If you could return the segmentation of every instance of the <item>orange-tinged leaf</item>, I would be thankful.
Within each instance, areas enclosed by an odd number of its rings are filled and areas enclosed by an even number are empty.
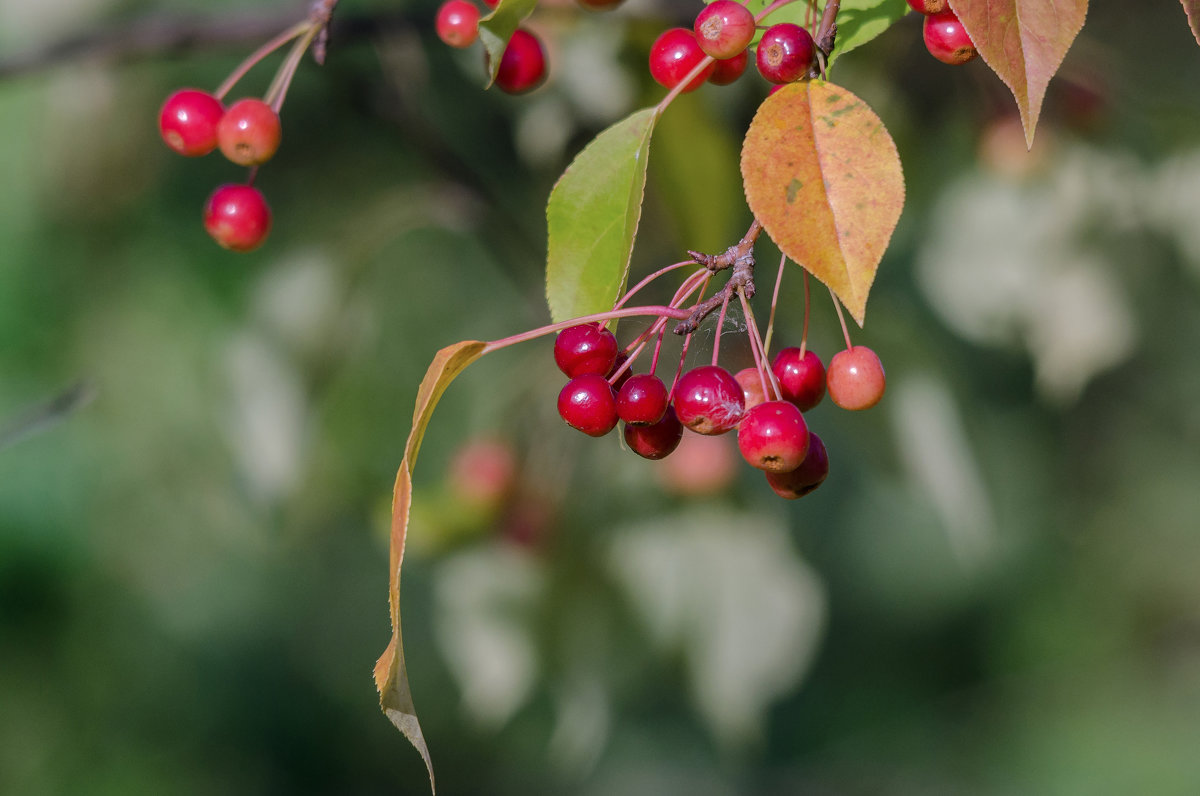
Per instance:
[[[436,404],[453,379],[485,353],[485,342],[465,341],[440,349],[429,367],[418,389],[412,427],[394,486],[389,558],[389,603],[392,628],[392,637],[384,652],[375,664],[374,675],[382,710],[420,753],[427,766],[432,791],[434,787],[434,773],[429,753],[414,707],[403,653],[400,610],[400,577],[412,497],[412,473],[423,437]]]
[[[905,193],[903,177],[895,145],[879,118],[863,101],[845,89],[824,82],[808,81],[789,85],[769,96],[761,105],[746,135],[741,160],[744,188],[750,208],[780,250],[832,289],[861,327],[868,295],[880,262],[902,210]]]
[[[950,0],[950,7],[959,17],[982,58],[1011,90],[1017,102],[1025,132],[1027,145],[1031,146],[1047,87],[1084,23],[1087,11],[1088,0]]]
[[[1181,0],[1185,12],[1191,29],[1195,38],[1200,44],[1200,0]]]

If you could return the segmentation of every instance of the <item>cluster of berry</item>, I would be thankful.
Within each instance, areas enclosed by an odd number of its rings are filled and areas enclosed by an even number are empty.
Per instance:
[[[518,28],[510,38],[501,57],[495,79],[495,85],[506,93],[519,94],[532,90],[541,84],[546,74],[545,49],[536,35],[524,28]],[[467,48],[477,40],[480,17],[479,8],[470,0],[448,0],[440,6],[436,16],[435,25],[438,36],[445,44],[457,48]],[[491,8],[495,8],[501,0],[483,0]]]
[[[771,374],[749,367],[734,375],[716,364],[697,367],[679,375],[670,389],[653,373],[632,374],[626,352],[622,352],[613,333],[597,323],[573,325],[559,333],[553,350],[556,364],[570,380],[558,395],[558,412],[569,425],[593,437],[605,436],[623,420],[623,437],[630,450],[653,461],[670,455],[680,443],[685,427],[704,435],[720,435],[736,429],[739,451],[750,465],[765,472],[770,487],[781,497],[796,499],[819,487],[830,470],[826,449],[820,438],[808,428],[803,413],[818,405],[827,391],[839,407],[855,410],[870,408],[882,398],[886,380],[881,362],[871,349],[857,345],[833,356],[828,373],[816,353],[793,347],[782,349],[770,365]]]
[[[953,65],[961,64],[971,60],[977,56],[977,50],[958,17],[950,7],[947,0],[907,0],[910,7],[925,16],[923,27],[923,40],[930,54],[942,62]]]

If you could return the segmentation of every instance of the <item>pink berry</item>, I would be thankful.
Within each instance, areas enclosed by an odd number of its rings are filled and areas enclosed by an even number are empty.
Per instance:
[[[923,30],[924,41],[929,53],[943,63],[958,65],[971,60],[977,56],[977,51],[960,20],[950,9],[928,16],[924,19]]]
[[[710,365],[696,368],[684,374],[675,386],[674,404],[678,418],[686,427],[701,434],[712,435],[722,434],[734,428],[744,415],[744,396],[741,384],[724,368]]]
[[[639,456],[653,460],[665,458],[677,448],[683,436],[684,430],[672,407],[668,406],[666,412],[659,421],[651,425],[640,425],[626,424],[623,433],[626,444]]]
[[[802,463],[794,470],[778,473],[766,471],[766,479],[778,496],[788,499],[797,499],[813,491],[826,479],[829,469],[829,463],[826,448],[817,434],[810,432],[808,451]]]
[[[948,0],[907,0],[909,6],[917,12],[927,16],[943,12],[948,8]]]
[[[756,59],[758,68],[763,77],[771,82],[780,84],[793,82],[807,75],[812,65],[815,49],[811,35],[803,27],[790,23],[780,23],[767,28],[757,46]]]
[[[541,84],[544,79],[546,71],[546,58],[542,43],[534,34],[523,28],[518,28],[511,37],[502,55],[494,83],[503,91],[510,94],[521,94],[532,90]]]
[[[684,28],[671,28],[660,34],[651,47],[649,57],[649,70],[652,76],[658,83],[666,88],[671,89],[678,85],[705,57],[705,53],[700,48],[692,31]],[[715,67],[712,62],[682,89],[686,93],[698,88],[709,78]]]
[[[467,0],[447,0],[438,10],[435,21],[435,26],[438,37],[447,45],[457,48],[467,48],[478,39],[478,23],[481,16],[477,6]]]
[[[477,438],[468,441],[454,453],[448,469],[447,484],[450,493],[457,499],[470,506],[489,508],[498,506],[512,492],[517,480],[517,459],[511,443],[497,439]]]
[[[694,32],[697,43],[706,54],[718,59],[729,59],[745,51],[755,34],[756,24],[753,14],[746,6],[733,0],[715,0],[703,8],[697,15],[694,24]]]
[[[182,89],[169,96],[160,110],[159,119],[159,129],[164,142],[177,153],[190,157],[203,156],[217,147],[217,127],[225,111],[223,104],[214,96],[204,91],[193,89]]]
[[[203,211],[203,221],[206,231],[222,246],[233,251],[246,252],[258,247],[268,235],[271,225],[271,212],[261,192],[250,185],[226,184],[219,187],[209,196]]]
[[[756,406],[747,412],[738,427],[738,445],[744,459],[755,468],[773,472],[784,472],[793,470],[801,464],[807,452],[809,444],[809,432],[802,414],[794,404],[786,401],[767,401]]]
[[[560,416],[571,426],[590,436],[597,437],[603,436],[613,429],[617,422],[616,400],[613,391],[605,378],[597,374],[589,373],[572,378],[560,392],[557,405]]]
[[[620,419],[631,425],[651,425],[660,421],[666,413],[669,403],[668,389],[656,375],[647,373],[632,376],[620,387],[617,397],[617,411]]]
[[[709,78],[709,82],[715,85],[728,85],[733,83],[744,73],[748,63],[748,51],[744,50],[737,55],[727,59],[718,59],[714,61],[714,69]]]
[[[766,399],[763,388],[763,380],[758,370],[752,366],[738,371],[734,376],[743,389],[745,409],[748,411],[757,405],[763,403]]]
[[[217,131],[219,147],[226,158],[238,165],[247,166],[259,165],[269,160],[278,149],[281,139],[281,125],[278,115],[267,103],[255,98],[244,98],[231,105],[219,123]]]
[[[559,332],[554,345],[554,359],[560,370],[570,378],[586,374],[596,374],[606,376],[610,374],[618,356],[618,345],[615,337],[611,331],[596,323],[587,323],[569,327]]]
[[[812,350],[807,350],[802,357],[799,348],[789,347],[779,351],[773,361],[772,368],[779,383],[782,398],[793,403],[802,411],[808,411],[820,403],[826,392],[826,376],[825,369],[819,357]]]
[[[874,406],[880,401],[885,391],[886,379],[882,364],[878,357],[870,348],[863,346],[855,346],[836,353],[830,362],[827,377],[827,386],[830,397],[839,407],[850,410],[863,410]]]

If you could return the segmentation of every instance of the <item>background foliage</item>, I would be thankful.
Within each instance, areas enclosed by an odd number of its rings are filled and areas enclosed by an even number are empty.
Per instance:
[[[881,353],[892,383],[879,410],[853,417],[824,404],[812,414],[832,453],[831,479],[809,499],[784,506],[744,467],[728,486],[696,497],[610,440],[581,440],[553,412],[559,384],[547,340],[497,354],[474,366],[447,394],[425,440],[404,588],[406,657],[443,793],[1194,793],[1200,782],[1193,741],[1200,729],[1200,496],[1200,323],[1200,107],[1192,102],[1200,55],[1177,2],[1097,5],[1049,93],[1033,157],[1026,157],[1007,91],[979,62],[952,71],[925,54],[915,16],[836,64],[837,78],[878,111],[899,145],[910,199],[877,281],[864,341]],[[615,16],[552,10],[539,21],[554,42],[551,84],[525,99],[481,92],[479,52],[448,53],[431,33],[433,6],[345,0],[327,68],[304,64],[284,112],[284,148],[259,178],[278,219],[269,244],[249,257],[225,254],[203,235],[198,209],[213,185],[241,177],[228,163],[176,159],[157,140],[152,119],[162,98],[177,85],[214,86],[254,43],[241,41],[115,63],[60,63],[0,82],[0,425],[80,379],[95,398],[66,422],[0,450],[0,791],[26,794],[423,792],[423,763],[378,712],[369,669],[387,639],[386,506],[419,379],[435,349],[459,339],[492,339],[543,323],[544,198],[573,153],[602,127],[661,96],[645,74],[644,50],[660,29],[694,9],[633,1]],[[737,179],[737,143],[766,87],[749,75],[735,90],[703,90],[676,103],[657,126],[634,274],[676,260],[684,247],[717,250],[736,240],[749,222]],[[0,4],[0,60],[71,33],[128,25],[143,14],[279,14],[279,4],[77,2]],[[520,454],[522,486],[511,504],[491,514],[461,510],[443,476],[457,446],[478,435],[506,437]],[[781,340],[799,339],[799,283],[785,282]],[[838,344],[832,312],[818,302],[813,345],[827,357]],[[271,69],[253,73],[245,90],[264,90]]]

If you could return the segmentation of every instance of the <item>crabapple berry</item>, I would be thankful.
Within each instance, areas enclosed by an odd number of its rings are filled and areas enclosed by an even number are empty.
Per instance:
[[[826,392],[826,376],[825,369],[819,357],[813,351],[807,350],[802,357],[799,348],[789,347],[779,351],[772,364],[773,371],[779,383],[782,398],[793,403],[803,411],[808,411],[820,403]]]
[[[554,349],[554,359],[560,370],[570,378],[590,373],[606,376],[610,374],[618,356],[618,345],[615,337],[611,331],[596,323],[586,323],[566,328],[559,333],[555,340]]]
[[[436,16],[435,26],[438,37],[447,45],[457,48],[467,48],[478,39],[478,25],[480,14],[477,6],[467,0],[448,0],[440,6]]]
[[[715,59],[713,71],[709,77],[709,82],[715,85],[728,85],[736,81],[744,72],[748,63],[748,51],[744,50],[737,55],[727,59]]]
[[[827,386],[830,397],[840,408],[851,410],[862,410],[872,407],[878,403],[884,394],[886,383],[885,373],[880,359],[870,348],[863,346],[855,346],[836,353],[830,362],[827,377]]]
[[[668,390],[660,378],[650,373],[633,375],[621,386],[617,395],[617,412],[620,419],[631,425],[651,425],[660,421],[665,414],[669,404]]]
[[[271,226],[271,212],[261,192],[250,185],[226,184],[218,187],[209,197],[203,209],[203,221],[205,229],[213,239],[222,246],[233,251],[246,252],[258,247],[266,238]]]
[[[203,156],[217,147],[217,127],[225,111],[223,104],[213,95],[197,89],[182,89],[169,96],[160,110],[159,119],[159,129],[164,142],[177,153],[190,157]]]
[[[954,65],[962,64],[975,58],[978,54],[975,46],[958,17],[948,9],[943,12],[927,16],[923,24],[923,36],[925,44],[930,54],[943,63]]]
[[[694,33],[696,41],[704,53],[718,59],[730,59],[746,50],[755,33],[756,24],[752,12],[744,5],[734,0],[715,0],[703,8],[697,15],[694,24]]]
[[[757,46],[756,57],[757,66],[763,77],[771,82],[781,84],[795,81],[807,75],[811,67],[815,50],[813,39],[806,29],[793,23],[779,23],[768,28],[763,34]]]
[[[764,402],[747,411],[738,428],[738,445],[744,459],[755,468],[773,472],[784,472],[796,469],[803,461],[809,447],[809,432],[801,411],[792,403],[780,400]]]
[[[635,453],[644,458],[654,460],[665,458],[677,448],[683,436],[684,430],[672,407],[668,405],[665,413],[659,421],[650,425],[642,425],[626,424],[623,431],[625,442]]]
[[[758,370],[753,367],[748,367],[737,372],[734,376],[743,389],[745,410],[748,411],[757,405],[763,403],[766,399],[764,391],[762,378]]]
[[[616,398],[611,388],[604,376],[592,373],[587,373],[573,378],[564,386],[558,398],[557,406],[560,416],[571,426],[590,436],[597,437],[603,436],[613,429],[617,422]]]
[[[705,52],[700,47],[692,31],[684,28],[670,28],[662,32],[652,45],[649,54],[649,70],[653,79],[666,88],[673,89],[705,58]],[[711,63],[681,90],[685,92],[691,92],[698,88],[707,80],[716,67]]]
[[[236,164],[244,166],[252,166],[264,163],[272,157],[278,148],[281,140],[281,125],[278,115],[267,103],[255,98],[244,98],[231,105],[222,118],[217,129],[218,144],[225,157]]]
[[[495,80],[495,85],[505,92],[511,94],[520,94],[538,87],[544,79],[546,70],[545,51],[539,38],[525,28],[518,28],[509,40],[501,57]]]
[[[829,469],[827,450],[818,435],[810,432],[808,450],[802,463],[795,469],[785,472],[766,472],[766,479],[773,490],[781,497],[788,499],[797,499],[813,491],[826,479]]]
[[[948,0],[907,0],[909,6],[917,12],[927,16],[943,12],[948,8]]]
[[[714,365],[698,367],[684,374],[675,386],[674,405],[680,421],[691,430],[707,435],[722,434],[734,428],[744,415],[744,395],[741,385],[726,369]]]

